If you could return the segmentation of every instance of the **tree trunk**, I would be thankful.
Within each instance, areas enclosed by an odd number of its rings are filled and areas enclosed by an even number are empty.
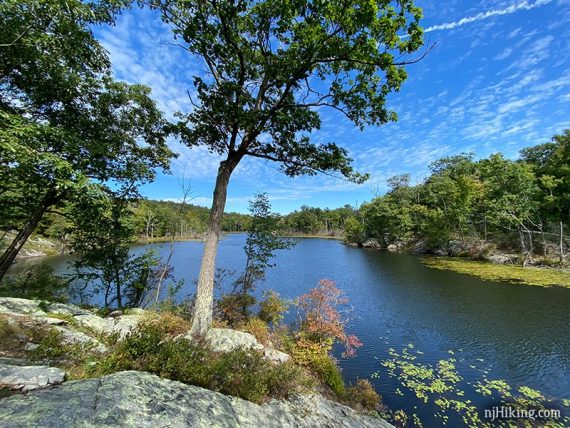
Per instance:
[[[211,326],[213,307],[213,294],[215,271],[215,260],[217,252],[217,247],[221,230],[221,224],[225,206],[229,181],[231,174],[241,158],[237,155],[230,154],[227,160],[221,162],[218,171],[215,187],[213,194],[213,201],[210,213],[208,228],[205,239],[205,243],[195,300],[192,326],[190,332],[194,336],[204,335]]]
[[[559,247],[560,257],[560,261],[561,265],[563,264],[564,260],[564,248],[563,243],[564,245],[563,236],[563,223],[564,222],[560,221],[560,240]]]
[[[54,192],[51,191],[46,194],[41,202],[30,216],[22,229],[17,235],[12,242],[6,249],[0,258],[0,281],[3,279],[9,268],[20,251],[41,220],[46,211],[51,205],[57,201]]]
[[[523,263],[523,267],[526,267],[529,261],[529,257],[525,242],[525,236],[521,226],[519,226],[518,229],[521,244],[521,248],[523,253],[525,257],[525,259]]]

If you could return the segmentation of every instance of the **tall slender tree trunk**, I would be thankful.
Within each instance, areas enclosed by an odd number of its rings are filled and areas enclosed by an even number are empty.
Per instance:
[[[47,209],[56,202],[55,192],[49,191],[44,197],[40,203],[32,213],[24,226],[4,252],[0,257],[0,282],[6,274],[9,268],[20,251],[43,217]]]
[[[227,160],[221,162],[218,171],[213,197],[212,207],[210,213],[208,228],[206,233],[204,250],[198,282],[194,307],[193,320],[190,332],[194,336],[204,335],[210,327],[212,322],[213,302],[213,294],[215,271],[215,260],[217,252],[217,247],[221,230],[221,224],[225,206],[229,181],[231,174],[239,162],[241,157],[234,153],[229,155]]]
[[[559,252],[560,253],[559,255],[560,263],[562,264],[564,261],[564,245],[563,234],[564,230],[563,227],[563,223],[564,222],[560,221],[560,233]]]

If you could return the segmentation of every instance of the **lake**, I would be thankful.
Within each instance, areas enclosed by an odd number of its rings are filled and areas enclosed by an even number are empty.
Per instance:
[[[392,348],[398,352],[407,347],[416,355],[416,363],[432,365],[443,359],[454,358],[464,383],[486,379],[503,379],[514,387],[525,385],[538,390],[554,401],[553,406],[559,408],[561,399],[570,399],[570,289],[533,287],[483,281],[470,276],[427,268],[415,256],[349,247],[339,241],[320,239],[302,239],[293,250],[278,252],[274,262],[278,265],[269,271],[259,291],[274,289],[286,298],[292,299],[306,292],[324,278],[334,280],[339,288],[345,291],[353,308],[350,332],[356,334],[364,343],[356,358],[339,360],[347,381],[374,376],[373,382],[388,407],[420,415],[428,426],[441,426],[441,420],[434,417],[434,408],[411,395],[399,395],[399,380],[387,375],[381,363],[389,357],[387,349]],[[193,293],[201,259],[202,242],[177,242],[172,262],[176,278],[185,280],[183,294]],[[227,235],[219,244],[218,267],[242,270],[246,259],[242,249],[246,235]],[[489,399],[466,395],[482,410],[490,405]],[[45,258],[59,270],[64,269],[66,257]],[[152,244],[165,258],[168,253],[169,244]],[[294,307],[286,320],[295,320]]]

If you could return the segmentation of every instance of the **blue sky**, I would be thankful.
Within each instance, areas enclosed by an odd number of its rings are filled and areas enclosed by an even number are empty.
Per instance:
[[[313,135],[316,142],[335,142],[348,149],[358,171],[371,173],[371,180],[360,186],[326,176],[289,178],[279,173],[277,165],[257,159],[244,159],[232,176],[228,194],[227,211],[246,212],[248,201],[255,192],[268,192],[275,211],[286,213],[305,205],[335,208],[347,204],[358,205],[385,191],[387,178],[399,173],[411,173],[413,181],[420,181],[427,175],[429,163],[443,156],[473,151],[480,158],[498,151],[514,159],[521,148],[549,141],[552,136],[570,127],[570,0],[449,0],[445,1],[417,0],[416,4],[425,10],[422,25],[426,30],[426,43],[438,43],[425,59],[408,67],[409,78],[400,92],[390,96],[388,105],[399,114],[399,121],[379,127],[368,127],[362,132],[342,116],[332,111],[322,111],[323,127]],[[154,97],[168,117],[172,118],[175,111],[189,111],[187,91],[192,89],[191,80],[193,75],[204,73],[204,67],[179,47],[175,46],[169,30],[156,15],[146,10],[134,9],[123,14],[114,27],[96,29],[96,34],[109,53],[116,78],[150,86]],[[179,179],[183,176],[191,180],[195,204],[209,206],[219,159],[204,148],[189,149],[173,140],[169,144],[180,156],[173,162],[172,175],[159,175],[156,181],[143,187],[142,194],[148,198],[174,200],[180,198]]]

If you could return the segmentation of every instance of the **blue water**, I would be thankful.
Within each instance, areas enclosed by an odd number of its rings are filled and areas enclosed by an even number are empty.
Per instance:
[[[354,248],[333,240],[303,239],[293,250],[277,252],[276,267],[269,270],[258,292],[272,288],[286,298],[292,299],[308,291],[323,278],[333,279],[339,288],[345,291],[353,308],[349,330],[365,342],[354,359],[339,359],[346,380],[351,382],[359,378],[369,378],[376,372],[380,377],[371,379],[388,407],[420,415],[429,426],[441,426],[441,420],[433,417],[434,409],[412,396],[396,395],[396,388],[401,387],[398,381],[388,376],[381,364],[388,356],[389,347],[399,352],[411,342],[418,353],[416,363],[434,364],[453,355],[465,383],[480,380],[484,375],[482,369],[489,371],[487,379],[504,379],[513,387],[524,385],[537,389],[556,402],[570,398],[570,289],[533,287],[483,281],[470,276],[427,268],[415,256]],[[203,243],[179,241],[176,245],[172,261],[176,278],[186,281],[179,297],[194,293],[194,284],[198,274]],[[242,250],[246,235],[228,235],[220,243],[217,262],[219,268],[242,270],[246,259]],[[164,258],[168,254],[169,244],[152,244]],[[51,258],[51,264],[63,270],[66,257]],[[479,397],[470,397],[482,409],[490,403]],[[294,308],[287,316],[288,322],[295,319]],[[474,362],[478,369],[468,368]],[[133,251],[139,251],[144,247],[135,247]]]

